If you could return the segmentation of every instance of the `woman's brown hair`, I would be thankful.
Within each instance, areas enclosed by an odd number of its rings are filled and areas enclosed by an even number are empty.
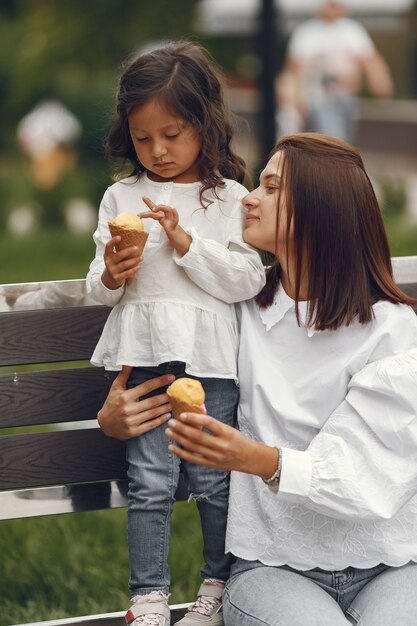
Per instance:
[[[306,323],[319,330],[336,329],[357,319],[363,324],[373,319],[372,305],[381,300],[414,305],[417,301],[403,293],[394,282],[388,242],[378,201],[360,155],[352,146],[332,137],[314,133],[301,133],[282,137],[276,145],[274,152],[280,151],[283,159],[282,179],[285,197],[278,198],[278,208],[284,201],[288,218],[287,251],[291,247],[295,261],[295,295],[297,318],[300,324],[298,308],[301,284],[301,274],[304,268],[308,276],[308,307]],[[276,261],[267,271],[267,283],[256,299],[259,307],[268,307],[272,302],[280,282],[280,266]],[[293,234],[290,239],[289,229],[290,224]],[[279,221],[279,208],[276,215]]]
[[[201,143],[201,148],[197,163],[199,175],[202,185],[200,196],[201,200],[206,190],[224,186],[223,176],[243,183],[246,173],[245,162],[234,153],[230,145],[233,133],[233,117],[224,102],[221,74],[207,51],[196,43],[179,41],[171,43],[140,55],[127,64],[120,79],[117,100],[117,118],[108,135],[105,145],[107,156],[124,164],[129,161],[133,168],[132,175],[143,173],[145,169],[137,156],[129,133],[128,116],[136,108],[154,99],[173,113],[187,121],[198,132]]]

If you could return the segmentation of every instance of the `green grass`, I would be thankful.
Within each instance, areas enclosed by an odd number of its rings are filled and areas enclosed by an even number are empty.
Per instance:
[[[391,252],[391,256],[410,256],[417,255],[417,224],[411,224],[407,219],[403,218],[385,218],[385,224],[387,231]]]
[[[8,521],[1,524],[0,545],[2,564],[0,571],[0,626],[26,622],[126,610],[129,604],[127,585],[129,572],[126,539],[126,509]],[[170,559],[172,582],[171,603],[186,602],[192,600],[200,584],[199,569],[201,562],[201,540],[198,516],[195,503],[178,503],[174,505]]]
[[[28,236],[13,237],[6,233],[0,234],[0,284],[12,283],[85,278],[90,264],[94,256],[95,248],[91,235],[73,235],[62,229],[40,230]]]

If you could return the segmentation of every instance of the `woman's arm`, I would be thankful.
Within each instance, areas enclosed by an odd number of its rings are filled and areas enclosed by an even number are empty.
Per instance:
[[[191,413],[184,413],[177,419],[170,419],[166,433],[167,437],[174,440],[177,444],[170,444],[169,449],[181,458],[193,463],[221,469],[234,470],[256,475],[266,479],[271,478],[278,466],[278,449],[248,438],[236,429],[222,423],[210,416]]]
[[[282,448],[282,467],[279,490],[294,502],[299,502],[325,515],[341,519],[383,520],[392,518],[417,492],[417,349],[411,349],[407,353],[386,358],[368,365],[353,377],[345,400],[331,415],[322,429],[313,439],[305,451]],[[185,413],[179,420],[170,420],[166,434],[179,445],[171,445],[171,450],[180,457],[195,463],[254,474],[268,479],[277,468],[277,459],[273,460],[272,451],[276,449],[248,439],[238,431],[219,423],[211,417]],[[210,433],[202,432],[202,428],[208,429]]]
[[[306,451],[284,449],[280,491],[327,515],[342,519],[356,519],[377,520],[392,519],[405,503],[417,494],[417,349],[411,349],[405,353],[384,358],[367,365],[352,378],[345,400],[331,415],[317,436],[313,438]]]
[[[154,390],[172,383],[175,377],[171,375],[167,375],[152,379],[128,390],[126,386],[132,368],[125,365],[114,381],[103,406],[97,416],[99,426],[107,436],[123,440],[139,436],[148,431],[153,429],[167,421],[170,416],[170,405],[166,393],[162,393],[147,399],[141,400],[140,398]]]

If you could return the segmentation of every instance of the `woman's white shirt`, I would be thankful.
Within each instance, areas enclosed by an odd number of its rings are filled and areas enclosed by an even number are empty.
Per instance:
[[[243,242],[242,235],[244,213],[241,200],[248,190],[235,181],[225,179],[225,187],[217,190],[218,198],[210,190],[204,194],[210,203],[206,209],[202,208],[199,196],[201,183],[180,184],[172,182],[153,182],[144,173],[138,178],[132,177],[116,183],[107,189],[100,205],[98,227],[93,237],[96,244],[96,253],[87,277],[87,290],[96,301],[113,307],[101,337],[92,357],[92,363],[113,370],[121,369],[122,365],[153,366],[170,361],[184,361],[189,374],[205,377],[237,378],[236,363],[239,337],[234,303],[255,296],[265,283],[264,270],[258,251]],[[140,269],[131,285],[114,290],[107,289],[100,280],[104,269],[104,248],[110,237],[108,222],[125,210],[136,214],[149,210],[142,200],[146,195],[157,204],[169,205],[178,209],[180,225],[192,236],[192,243],[188,252],[181,257],[174,249],[158,221],[151,219],[143,219],[145,230],[149,233]]]
[[[273,304],[267,310],[260,310],[252,300],[241,304],[241,337],[238,368],[241,392],[238,417],[240,430],[252,438],[282,449],[282,471],[279,491],[274,491],[257,476],[232,472],[226,548],[237,556],[271,565],[287,564],[302,570],[318,567],[334,570],[349,566],[370,567],[382,562],[397,566],[417,558],[417,318],[410,307],[381,301],[373,306],[375,319],[367,325],[353,323],[336,331],[316,331],[296,322],[294,302],[281,287]],[[306,303],[300,303],[301,319],[305,320]]]

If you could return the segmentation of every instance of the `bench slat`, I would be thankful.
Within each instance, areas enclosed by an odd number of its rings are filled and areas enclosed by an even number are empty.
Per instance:
[[[89,420],[94,419],[98,411],[103,404],[113,379],[112,373],[105,372],[102,368],[90,367],[37,372],[26,372],[0,376],[0,428]]]
[[[108,614],[94,615],[87,617],[71,618],[67,618],[43,622],[37,622],[35,626],[125,626],[125,621],[124,619],[125,611]],[[170,606],[171,614],[171,622],[174,623],[185,615],[187,609],[190,605],[190,603],[172,605]],[[15,625],[17,626],[34,626],[34,623],[26,624]]]
[[[399,285],[402,291],[414,298],[417,298],[417,284],[415,283],[405,283]],[[416,311],[417,307],[414,307]]]
[[[107,481],[61,486],[45,487],[32,489],[0,491],[0,520],[8,520],[85,511],[105,510],[126,507],[127,501],[128,480],[123,479],[116,481]],[[185,475],[181,471],[174,501],[184,501],[189,499],[189,489]]]
[[[31,489],[0,491],[0,520],[8,520],[85,511],[91,511],[127,507],[127,487],[128,483],[127,479],[111,482],[107,481],[61,486],[46,487]],[[186,499],[188,495],[188,489],[183,497],[178,499]]]
[[[16,489],[40,486],[60,485],[126,478],[125,443],[105,436],[100,428],[80,430],[5,436],[0,437],[0,489]]]
[[[78,360],[89,360],[100,336],[104,323],[110,312],[110,308],[102,306],[88,306],[63,309],[6,312],[0,314],[0,366],[7,366]]]

